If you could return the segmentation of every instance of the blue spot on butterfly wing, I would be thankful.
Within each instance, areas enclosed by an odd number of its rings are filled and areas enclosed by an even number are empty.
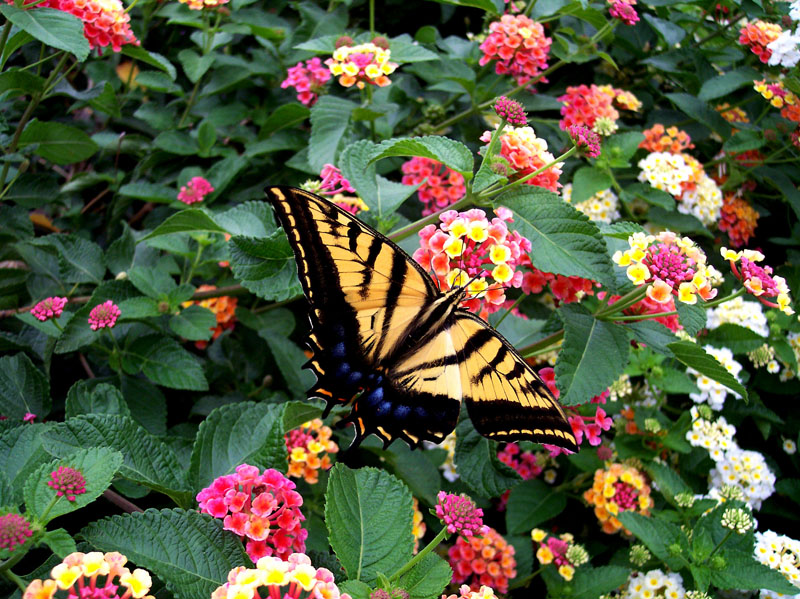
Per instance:
[[[336,368],[335,375],[339,378],[343,378],[349,374],[351,370],[351,368],[348,362],[341,362]]]
[[[399,419],[403,420],[407,419],[410,414],[411,416],[411,409],[408,405],[400,404],[395,407],[394,412],[394,416]]]
[[[346,347],[344,342],[340,342],[335,345],[331,351],[331,355],[336,358],[344,358],[346,355]]]

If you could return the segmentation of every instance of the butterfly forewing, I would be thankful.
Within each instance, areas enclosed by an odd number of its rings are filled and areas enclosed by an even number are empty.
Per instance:
[[[476,316],[457,308],[459,293],[440,294],[426,272],[394,243],[327,200],[295,188],[273,187],[266,191],[287,234],[297,262],[299,278],[311,307],[312,330],[308,342],[314,354],[308,363],[319,379],[309,393],[327,399],[329,407],[341,402],[353,405],[347,420],[356,426],[356,443],[372,432],[388,443],[398,436],[414,447],[422,440],[440,441],[455,428],[462,399],[466,400],[475,428],[483,435],[500,440],[531,439],[575,449],[575,440],[564,414],[536,374],[503,338]]]

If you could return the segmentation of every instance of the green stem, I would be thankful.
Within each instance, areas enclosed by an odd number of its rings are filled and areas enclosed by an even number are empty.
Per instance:
[[[48,523],[47,517],[52,509],[56,504],[60,498],[58,495],[54,495],[53,499],[51,501],[44,511],[40,517],[41,523]]]
[[[519,349],[520,354],[524,357],[530,357],[539,353],[543,350],[545,350],[556,344],[564,338],[564,329],[562,329],[534,343]]]
[[[594,315],[596,319],[610,314],[619,313],[633,305],[645,297],[647,286],[643,285],[635,288],[635,289],[623,296],[616,302],[599,309]]]
[[[472,198],[468,195],[454,203],[438,211],[408,225],[399,229],[387,236],[392,240],[397,242],[407,238],[415,234],[425,226],[438,222],[440,215],[449,210],[459,210],[472,203]]]
[[[566,152],[549,163],[543,166],[531,173],[502,188],[496,193],[494,191],[488,192],[485,191],[478,195],[479,198],[484,197],[490,193],[495,193],[494,197],[510,190],[517,186],[521,185],[549,169],[550,168],[566,160],[577,152],[577,146],[574,146]]]
[[[448,536],[447,528],[445,525],[433,540],[408,562],[389,578],[390,582],[395,583],[401,576],[412,568],[434,549]]]
[[[371,39],[375,37],[375,0],[369,0],[369,17],[370,33]]]
[[[734,530],[730,529],[727,533],[725,537],[721,540],[719,544],[715,547],[704,561],[704,563],[708,563],[709,561],[714,555],[727,541],[734,533]]]
[[[493,133],[489,143],[482,158],[481,163],[478,170],[482,169],[486,162],[494,153],[494,149],[507,123],[506,119],[501,119],[501,121],[497,128]]]
[[[641,314],[637,315],[609,316],[598,317],[599,320],[619,322],[644,320],[675,315],[677,315],[678,311],[669,311],[669,312]]]
[[[25,127],[39,104],[46,96],[47,91],[59,72],[66,62],[69,56],[67,52],[63,51],[60,61],[50,74],[43,87],[44,92],[33,95],[18,124],[11,142],[6,151],[6,157],[16,152],[21,135]],[[11,162],[7,160],[0,175],[0,189],[4,188]]]
[[[510,314],[512,310],[520,304],[523,299],[524,299],[525,295],[521,295],[520,297],[516,299],[512,305],[508,308],[495,324],[493,328],[498,329],[500,325],[506,317]]]
[[[707,302],[704,304],[704,308],[708,309],[729,301],[741,296],[746,293],[746,288],[743,287],[731,294],[722,298],[712,301]]]
[[[3,29],[2,34],[0,34],[0,58],[2,58],[5,48],[6,43],[10,33],[12,26],[12,22],[7,19]]]
[[[15,584],[20,590],[23,594],[27,586],[24,580],[9,570],[5,570],[1,572],[5,577]]]
[[[201,55],[205,56],[211,51],[218,27],[221,20],[222,14],[218,11],[213,25],[209,30],[207,12],[203,10],[204,42]],[[184,111],[179,121],[178,126],[179,130],[183,126],[196,100],[197,96],[203,78],[201,75],[195,83]]]
[[[204,244],[198,242],[198,246],[193,260],[189,267],[186,277],[182,277],[181,282],[182,284],[186,283],[190,283],[193,276],[194,272],[200,261],[200,259],[205,248]]]

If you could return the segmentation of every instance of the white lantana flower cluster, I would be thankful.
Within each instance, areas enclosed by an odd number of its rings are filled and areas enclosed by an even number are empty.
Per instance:
[[[652,187],[669,193],[677,198],[683,193],[682,183],[689,181],[695,172],[682,155],[665,152],[652,152],[645,158],[639,161],[638,166],[641,170],[638,180],[649,183]]]
[[[703,172],[699,178],[694,190],[684,192],[677,207],[679,212],[695,216],[706,225],[716,224],[719,220],[723,203],[723,195],[716,182]]]
[[[782,31],[779,37],[767,45],[767,49],[771,50],[772,53],[767,63],[771,66],[779,65],[785,68],[794,68],[800,60],[800,26],[793,34],[790,29]]]
[[[620,218],[619,203],[617,196],[610,188],[596,193],[589,199],[573,205],[574,207],[595,222],[609,223]],[[568,203],[572,203],[572,193],[573,187],[571,183],[567,183],[561,190],[563,199]]]
[[[712,330],[724,324],[735,324],[749,329],[764,337],[769,337],[769,326],[761,303],[754,301],[747,301],[741,296],[735,298],[707,311],[707,328]]]
[[[713,409],[718,411],[722,409],[726,398],[728,394],[735,394],[723,385],[691,368],[687,368],[687,374],[696,376],[696,383],[700,391],[699,393],[691,393],[690,398],[696,403],[707,403]],[[726,370],[738,380],[740,380],[739,375],[742,369],[742,365],[733,358],[733,354],[729,348],[715,348],[707,344],[704,348],[706,352],[716,358],[719,363],[726,368]]]
[[[715,461],[722,459],[726,451],[738,447],[734,437],[737,429],[732,425],[727,423],[726,419],[721,416],[714,421],[708,420],[701,417],[697,408],[693,405],[691,412],[693,420],[691,429],[686,434],[686,438],[690,445],[707,449],[711,458]]]
[[[658,598],[675,599],[684,599],[686,593],[681,576],[677,573],[665,573],[659,569],[654,569],[643,574],[636,572],[632,574],[627,587],[620,596],[626,599],[654,599]]]
[[[800,599],[800,542],[785,535],[780,535],[768,529],[768,531],[755,533],[756,544],[754,551],[754,555],[757,560],[784,575],[788,581],[798,587],[798,593],[790,596],[781,594],[768,590],[761,590],[760,598],[776,599],[780,597],[792,597],[796,599]]]
[[[744,450],[736,447],[724,452],[722,458],[717,461],[710,474],[711,480],[711,487],[719,489],[724,485],[730,485],[738,487],[742,490],[745,502],[753,509],[760,509],[762,501],[774,493],[776,478],[774,474],[768,467],[762,454],[754,451]]]

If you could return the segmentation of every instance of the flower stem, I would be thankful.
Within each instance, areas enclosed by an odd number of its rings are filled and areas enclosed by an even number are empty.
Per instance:
[[[524,357],[529,357],[538,353],[542,350],[549,348],[563,339],[564,335],[564,329],[562,329],[532,344],[519,349],[520,354]]]
[[[47,517],[52,509],[60,498],[58,495],[55,495],[40,517],[40,521],[45,525],[48,521]]]
[[[0,57],[1,59],[5,49],[6,43],[10,33],[12,26],[12,22],[8,19],[7,19],[3,29],[2,34],[0,34]]]
[[[434,549],[448,536],[447,527],[445,526],[440,531],[434,539],[425,547],[421,550],[408,562],[389,578],[390,582],[394,583],[404,574],[412,568],[424,558],[429,553]]]
[[[619,313],[633,305],[645,297],[647,286],[644,285],[636,288],[635,289],[623,296],[616,302],[600,309],[594,314],[595,318],[599,318],[610,314]]]
[[[668,311],[670,312],[653,313],[634,315],[610,316],[596,317],[600,320],[619,322],[644,320],[670,316],[679,314],[677,311]]]
[[[468,195],[454,203],[438,211],[408,225],[399,229],[387,236],[392,240],[396,242],[400,241],[416,233],[426,225],[438,222],[440,215],[449,210],[458,210],[472,203],[472,198]]]
[[[495,194],[493,198],[516,187],[523,184],[554,166],[566,160],[577,152],[577,147],[573,146],[563,154],[552,161],[529,174],[500,189],[498,192],[490,192]],[[478,194],[479,198],[484,196]]]
[[[495,324],[493,328],[497,329],[505,318],[510,314],[512,310],[520,304],[523,299],[524,299],[525,295],[521,295],[520,297],[515,300],[513,304],[509,307]]]
[[[720,542],[711,552],[704,561],[704,563],[708,563],[709,561],[714,555],[727,541],[734,533],[734,530],[730,529],[726,535]]]
[[[746,288],[743,287],[738,290],[725,297],[712,301],[707,302],[703,305],[706,309],[715,307],[720,304],[725,303],[743,295],[746,293]]]

